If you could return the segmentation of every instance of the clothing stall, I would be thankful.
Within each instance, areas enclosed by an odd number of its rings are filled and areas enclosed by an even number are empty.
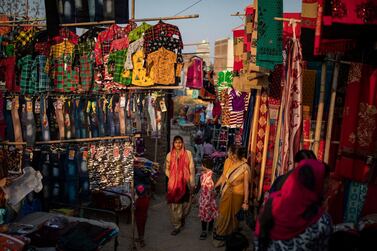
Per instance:
[[[146,158],[145,138],[159,139],[164,132],[168,140],[170,135],[170,114],[167,107],[171,99],[171,91],[183,87],[179,84],[183,62],[182,55],[183,43],[179,28],[162,20],[198,18],[197,15],[135,19],[133,0],[131,20],[128,18],[128,1],[113,1],[114,5],[127,3],[121,12],[115,7],[115,14],[95,8],[95,15],[89,11],[88,6],[81,6],[69,15],[52,1],[45,1],[47,20],[19,19],[9,15],[2,16],[0,54],[1,83],[0,122],[1,154],[0,169],[1,187],[0,224],[11,223],[15,218],[24,220],[18,222],[31,226],[35,221],[23,219],[31,213],[54,211],[61,207],[74,209],[63,212],[79,217],[76,213],[83,209],[109,211],[115,214],[115,223],[101,243],[95,243],[101,246],[119,233],[119,214],[125,210],[130,212],[132,226],[134,226],[134,168],[148,174],[153,183],[159,173],[159,165],[156,161],[157,143],[154,152],[154,162]],[[57,219],[40,215],[41,224]],[[7,231],[10,240],[23,231]],[[30,229],[24,236],[33,242]],[[155,25],[147,24],[148,21],[158,21]],[[161,57],[170,59],[162,63]],[[82,27],[79,33],[75,27]],[[131,246],[135,245],[132,238]],[[115,250],[118,244],[115,240]]]

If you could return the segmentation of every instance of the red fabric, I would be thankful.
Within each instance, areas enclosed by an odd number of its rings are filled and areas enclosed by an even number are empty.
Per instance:
[[[150,197],[148,196],[142,196],[144,197],[139,197],[136,199],[135,206],[135,218],[138,234],[139,238],[140,237],[144,236],[145,231],[145,227],[147,219],[147,214],[149,206],[150,201]]]
[[[377,68],[370,66],[359,64],[353,64],[350,69],[345,101],[343,116],[342,129],[340,141],[340,148],[341,156],[336,166],[336,174],[342,177],[361,182],[366,182],[369,174],[369,168],[366,164],[366,157],[370,155],[374,155],[377,139]]]
[[[0,68],[4,76],[1,77],[5,77],[4,78],[7,91],[11,91],[18,92],[20,91],[20,87],[18,86],[17,88],[15,81],[15,72],[16,58],[15,56],[11,56],[3,59],[0,59]],[[4,67],[4,70],[2,69],[1,68]]]
[[[316,11],[318,4],[318,0],[302,0],[302,4],[301,27],[306,28],[315,29],[317,20],[316,17],[315,15],[315,17],[308,15],[306,17],[305,13],[311,13]]]
[[[377,0],[333,0],[331,3],[331,12],[330,22],[346,24],[377,24]]]
[[[173,147],[170,153],[170,171],[168,184],[167,199],[167,203],[176,203],[180,201],[185,194],[187,187],[187,183],[190,177],[189,168],[189,160],[187,152],[184,146],[180,151],[177,157],[177,152],[174,148],[174,142]]]
[[[243,58],[242,60],[243,52],[243,46],[245,30],[233,30],[234,46],[234,63],[233,70],[236,71],[240,71],[242,68],[243,70]],[[242,47],[242,50],[240,48]],[[239,44],[242,44],[242,46],[241,45]]]
[[[364,206],[361,217],[368,215],[377,213],[377,184],[369,184],[368,187],[368,191],[365,200]]]
[[[269,196],[273,198],[272,205],[272,213],[274,220],[274,226],[270,232],[270,238],[273,240],[285,240],[290,239],[300,234],[309,226],[316,222],[320,218],[324,211],[324,208],[320,209],[316,215],[309,220],[303,218],[302,216],[306,209],[312,204],[320,201],[323,193],[323,188],[325,177],[325,167],[319,160],[304,160],[300,162],[298,167],[290,174],[280,191],[274,192]],[[310,191],[299,182],[298,178],[299,170],[306,165],[310,166],[314,174],[315,180],[315,191]],[[256,235],[259,236],[260,232],[260,226],[257,220]]]
[[[293,26],[288,23],[290,22],[283,22],[283,37],[285,41],[288,37],[289,38],[293,37]],[[300,20],[301,18],[301,14],[299,13],[283,13],[283,17],[285,18],[292,19],[296,19]],[[301,25],[300,23],[296,23],[295,32],[297,40],[298,39],[300,38],[301,29]]]

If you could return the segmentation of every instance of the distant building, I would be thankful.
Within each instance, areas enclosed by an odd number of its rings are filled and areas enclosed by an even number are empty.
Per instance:
[[[197,45],[196,52],[198,53],[197,56],[201,57],[206,64],[207,66],[211,64],[210,57],[210,45],[208,41],[204,40],[203,39],[202,43]]]
[[[224,38],[226,39],[220,39],[215,41],[215,46],[214,65],[214,69],[215,73],[226,70],[232,71],[233,69],[233,39],[229,38]]]

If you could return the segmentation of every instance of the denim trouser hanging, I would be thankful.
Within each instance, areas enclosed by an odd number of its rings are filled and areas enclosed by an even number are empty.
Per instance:
[[[65,181],[65,189],[64,187],[65,194],[65,198],[69,204],[73,204],[77,202],[78,198],[78,165],[79,161],[78,159],[79,151],[78,147],[74,146],[71,146],[67,147],[67,152],[65,155],[64,173]]]
[[[73,118],[75,130],[74,132],[75,138],[81,138],[81,133],[80,116],[80,100],[73,100]]]
[[[75,10],[76,22],[88,22],[90,21],[89,14],[89,5],[88,0],[75,0]]]
[[[88,164],[88,160],[87,162],[88,154],[88,148],[86,147],[80,147],[79,158],[79,195],[81,199],[87,199],[90,193],[89,188],[89,183]]]
[[[88,126],[87,115],[85,110],[86,108],[86,101],[83,99],[81,99],[79,103],[79,112],[80,130],[80,134],[81,138],[87,138],[88,136],[88,131],[87,133]]]
[[[104,106],[103,100],[99,99],[97,101],[97,108],[98,122],[98,126],[99,136],[102,137],[106,135],[105,132],[105,121],[103,108]]]
[[[88,0],[89,10],[90,21],[103,21],[104,19],[104,4],[103,0]]]
[[[6,136],[8,140],[12,142],[15,140],[14,137],[14,132],[12,120],[11,108],[12,100],[9,98],[7,98],[6,101],[6,108],[4,114],[5,119],[6,123]]]
[[[92,135],[92,137],[98,137],[99,135],[99,131],[98,118],[97,116],[98,112],[97,105],[96,101],[92,101],[91,103],[91,107],[89,115],[90,119],[90,127]]]

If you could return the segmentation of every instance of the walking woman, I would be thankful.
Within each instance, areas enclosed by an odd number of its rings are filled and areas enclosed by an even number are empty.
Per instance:
[[[171,233],[173,235],[177,235],[181,230],[185,223],[185,217],[189,214],[191,203],[191,196],[194,190],[195,184],[195,168],[191,152],[185,149],[183,139],[181,136],[175,136],[173,140],[173,147],[166,157],[166,167],[165,171],[168,181],[167,202],[170,208],[172,225],[173,225],[174,229]]]
[[[251,179],[250,168],[246,161],[244,149],[238,146],[231,146],[228,152],[228,157],[224,164],[224,170],[222,175],[214,187],[221,187],[221,196],[219,206],[219,215],[215,223],[215,230],[213,234],[213,245],[216,247],[220,247],[224,245],[227,237],[238,230],[238,221],[235,215],[242,209],[247,210],[249,206],[248,204],[249,198],[249,190]]]
[[[329,172],[328,167],[318,160],[308,159],[301,161],[298,165],[287,178],[280,190],[271,193],[267,201],[258,218],[255,233],[256,237],[255,244],[255,251],[290,250],[315,251],[327,250],[328,241],[332,232],[332,228],[330,216],[325,211],[323,202],[327,187]]]

